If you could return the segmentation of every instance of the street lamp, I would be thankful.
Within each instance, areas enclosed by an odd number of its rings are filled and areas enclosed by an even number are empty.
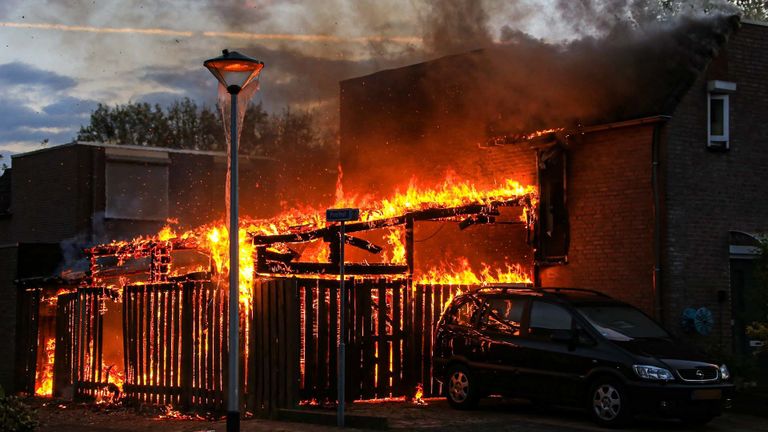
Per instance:
[[[238,236],[239,232],[238,215],[238,168],[237,97],[242,90],[257,78],[264,64],[259,61],[233,51],[224,49],[222,56],[207,60],[203,63],[226,89],[230,95],[231,104],[230,175],[230,184],[229,265],[229,339],[230,349],[228,366],[229,370],[228,379],[227,432],[234,432],[239,431],[239,300],[239,245]]]

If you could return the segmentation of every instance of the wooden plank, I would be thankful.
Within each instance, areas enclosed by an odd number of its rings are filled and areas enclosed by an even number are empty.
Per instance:
[[[278,352],[279,346],[278,347],[277,315],[278,307],[276,290],[273,283],[271,289],[268,290],[269,294],[269,334],[271,344],[269,366],[271,371],[269,384],[270,388],[269,409],[268,409],[270,416],[277,411],[278,389],[280,381],[279,378]]]
[[[409,383],[405,393],[408,397],[412,396],[415,386],[422,382],[422,346],[422,338],[424,329],[423,316],[423,309],[425,293],[423,285],[417,285],[414,295],[414,307],[413,346],[412,357],[413,355],[412,366],[414,369],[414,382]]]
[[[181,388],[182,356],[182,348],[183,338],[181,334],[181,307],[182,289],[181,284],[175,284],[173,290],[172,317],[173,315],[173,354],[171,358],[172,362],[172,367],[173,373],[171,383],[172,386]],[[181,395],[175,395],[174,402],[179,405],[181,401]]]
[[[328,331],[329,348],[328,349],[328,396],[330,400],[335,400],[337,396],[337,354],[338,334],[339,300],[339,290],[334,280],[332,284],[326,284],[329,294]]]
[[[278,382],[277,380],[278,393],[277,398],[278,402],[276,408],[287,408],[287,377],[288,359],[287,354],[285,318],[286,314],[286,288],[283,284],[271,283],[277,295],[276,309],[272,312],[276,314],[278,357],[275,367],[277,374]]]
[[[389,383],[389,344],[387,337],[386,325],[388,317],[386,280],[382,279],[377,279],[374,284],[377,288],[378,301],[376,310],[377,320],[376,342],[377,346],[377,381],[376,396],[379,398],[388,397],[390,392]]]
[[[347,400],[353,400],[360,399],[364,373],[362,369],[364,346],[364,309],[361,305],[364,292],[364,288],[358,282],[353,279],[348,281],[346,286],[347,302],[349,310],[346,315],[347,326],[346,337],[349,342],[345,360],[346,375],[350,378],[346,384],[345,394]]]
[[[160,403],[166,405],[170,402],[168,399],[168,392],[169,384],[167,379],[170,372],[168,366],[170,340],[168,336],[168,330],[170,318],[168,307],[168,288],[165,284],[160,287],[160,321],[159,358],[160,362],[159,369],[159,377]]]
[[[395,280],[392,286],[393,291],[392,316],[392,334],[393,338],[392,345],[392,359],[393,364],[392,373],[393,378],[392,389],[394,395],[401,395],[403,390],[402,381],[402,375],[401,342],[403,334],[401,310],[402,292],[404,288],[400,281]]]
[[[437,289],[432,285],[425,287],[424,315],[424,319],[423,344],[422,342],[423,349],[421,354],[422,362],[422,376],[420,381],[425,392],[430,391],[431,385],[431,354],[432,346],[431,331],[434,317],[433,312]]]
[[[101,314],[101,302],[105,301],[103,292],[95,293],[93,295],[95,307],[95,319],[97,327],[96,338],[93,345],[95,350],[94,356],[96,360],[95,363],[96,377],[95,382],[101,383],[106,382],[106,378],[103,375],[103,327],[104,315]]]
[[[186,283],[181,286],[181,296],[182,308],[180,312],[181,326],[181,357],[180,386],[182,390],[182,394],[180,398],[181,405],[184,411],[188,411],[191,405],[193,378],[193,327],[192,325],[193,311],[191,283]]]
[[[209,410],[213,411],[217,409],[218,402],[218,398],[212,397],[210,392],[214,390],[213,381],[214,374],[213,365],[213,355],[214,345],[212,335],[212,330],[214,318],[213,314],[212,293],[207,285],[203,290],[204,330],[204,365],[205,363],[204,374],[205,380],[204,387],[208,396],[207,405]]]
[[[298,286],[295,279],[291,280],[281,279],[282,289],[286,290],[287,295],[286,300],[286,318],[285,327],[287,330],[286,338],[287,354],[287,362],[286,387],[288,391],[287,398],[287,405],[291,408],[298,406],[299,398],[299,346],[300,340],[298,294]]]
[[[159,313],[159,288],[157,284],[151,285],[152,297],[152,312],[151,317],[152,339],[151,343],[152,349],[152,374],[153,372],[151,390],[152,394],[151,401],[156,404],[159,403],[159,390],[158,386],[159,382],[159,367],[160,359],[159,332],[160,328],[159,324],[160,320]]]
[[[315,341],[316,338],[314,333],[315,311],[313,304],[314,293],[316,285],[308,283],[305,285],[304,312],[305,319],[304,324],[305,329],[304,348],[305,355],[304,380],[306,398],[311,399],[316,397],[316,364]]]
[[[328,330],[329,326],[328,305],[326,301],[328,291],[325,284],[318,283],[317,334],[317,353],[316,370],[318,394],[318,398],[324,398],[329,396],[328,391],[328,365],[329,341]]]
[[[363,362],[361,368],[363,372],[362,392],[361,397],[365,399],[372,399],[375,394],[375,345],[374,331],[372,315],[373,315],[371,297],[373,287],[371,279],[364,279],[361,285],[363,290],[358,290],[358,294],[361,294],[361,310],[363,326]]]
[[[146,287],[142,285],[137,287],[138,302],[137,313],[137,375],[137,383],[142,388],[147,384],[145,380],[145,357],[144,355],[146,338],[144,334],[145,309],[146,299]],[[139,394],[139,399],[144,400],[143,394]]]
[[[251,345],[253,349],[250,353],[250,360],[251,367],[248,385],[248,408],[257,416],[261,416],[261,402],[263,399],[261,392],[261,376],[263,372],[263,365],[261,361],[262,343],[261,331],[263,314],[261,308],[261,297],[265,282],[263,279],[255,279],[253,285],[253,323],[251,326]]]

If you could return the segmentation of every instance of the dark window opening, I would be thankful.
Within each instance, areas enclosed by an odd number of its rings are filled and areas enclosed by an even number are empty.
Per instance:
[[[539,261],[545,263],[561,263],[567,260],[569,240],[569,227],[566,203],[567,177],[567,160],[565,151],[557,147],[543,151],[538,154],[538,172],[540,187],[540,195],[538,229],[537,238]]]

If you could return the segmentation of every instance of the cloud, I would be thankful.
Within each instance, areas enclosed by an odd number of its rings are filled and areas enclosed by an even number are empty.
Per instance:
[[[75,87],[77,83],[73,78],[61,75],[51,71],[43,70],[22,62],[13,62],[0,65],[0,85],[9,86],[21,86],[19,85],[42,87],[48,90],[55,91],[61,91]]]

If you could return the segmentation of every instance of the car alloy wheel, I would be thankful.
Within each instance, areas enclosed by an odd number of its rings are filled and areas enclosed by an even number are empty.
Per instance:
[[[456,370],[450,377],[448,392],[449,392],[449,396],[455,403],[463,403],[468,398],[469,380],[462,370]]]
[[[593,419],[597,423],[602,426],[609,427],[620,427],[626,424],[633,416],[631,402],[626,391],[623,383],[616,379],[607,377],[602,377],[592,382],[588,393],[585,397],[589,403],[588,408]]]
[[[476,379],[474,373],[462,364],[454,364],[448,371],[446,375],[446,383],[445,392],[449,403],[453,408],[460,409],[472,409],[477,405],[482,391],[479,387]]]
[[[601,420],[607,422],[613,422],[619,417],[622,407],[622,402],[620,393],[614,386],[608,383],[603,383],[595,388],[592,399],[593,405],[593,410],[596,416]]]

